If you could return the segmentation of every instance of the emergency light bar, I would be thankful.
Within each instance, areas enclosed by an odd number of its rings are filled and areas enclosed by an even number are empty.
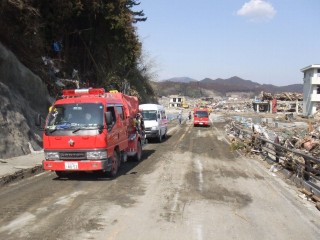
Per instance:
[[[91,95],[101,95],[105,94],[105,89],[101,88],[92,88],[88,89],[77,89],[63,90],[63,96],[70,96],[68,97],[74,96]]]

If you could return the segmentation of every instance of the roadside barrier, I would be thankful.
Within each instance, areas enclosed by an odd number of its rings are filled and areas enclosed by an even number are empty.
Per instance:
[[[313,193],[320,196],[320,160],[306,151],[295,149],[293,144],[287,143],[285,147],[279,143],[279,139],[276,138],[273,142],[265,138],[258,133],[242,127],[233,122],[229,130],[236,139],[237,143],[233,149],[241,149],[248,153],[260,154],[265,160],[271,161],[287,171],[292,176],[294,176],[302,181],[301,184],[306,187]],[[320,198],[316,200],[320,202]],[[293,147],[291,149],[287,146]]]

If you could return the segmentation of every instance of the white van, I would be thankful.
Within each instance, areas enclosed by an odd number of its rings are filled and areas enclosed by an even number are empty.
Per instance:
[[[147,140],[148,139],[152,138],[156,138],[160,143],[165,137],[166,139],[168,121],[166,115],[164,106],[156,104],[142,104],[140,105],[139,106],[139,110],[143,117],[145,128],[145,132]]]

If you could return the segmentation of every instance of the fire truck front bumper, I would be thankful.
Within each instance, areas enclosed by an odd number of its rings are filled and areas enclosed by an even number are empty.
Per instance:
[[[194,125],[207,126],[209,126],[210,125],[208,121],[194,121]]]
[[[74,161],[70,160],[66,161],[58,160],[44,160],[42,164],[44,170],[61,171],[90,171],[109,170],[111,167],[111,161],[107,161],[109,160],[107,159],[103,160],[96,160],[94,161],[90,160]]]

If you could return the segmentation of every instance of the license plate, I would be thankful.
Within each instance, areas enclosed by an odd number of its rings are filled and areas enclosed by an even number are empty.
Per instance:
[[[202,121],[200,124],[201,125],[203,125]]]
[[[65,162],[65,169],[78,169],[78,163],[76,162]]]

